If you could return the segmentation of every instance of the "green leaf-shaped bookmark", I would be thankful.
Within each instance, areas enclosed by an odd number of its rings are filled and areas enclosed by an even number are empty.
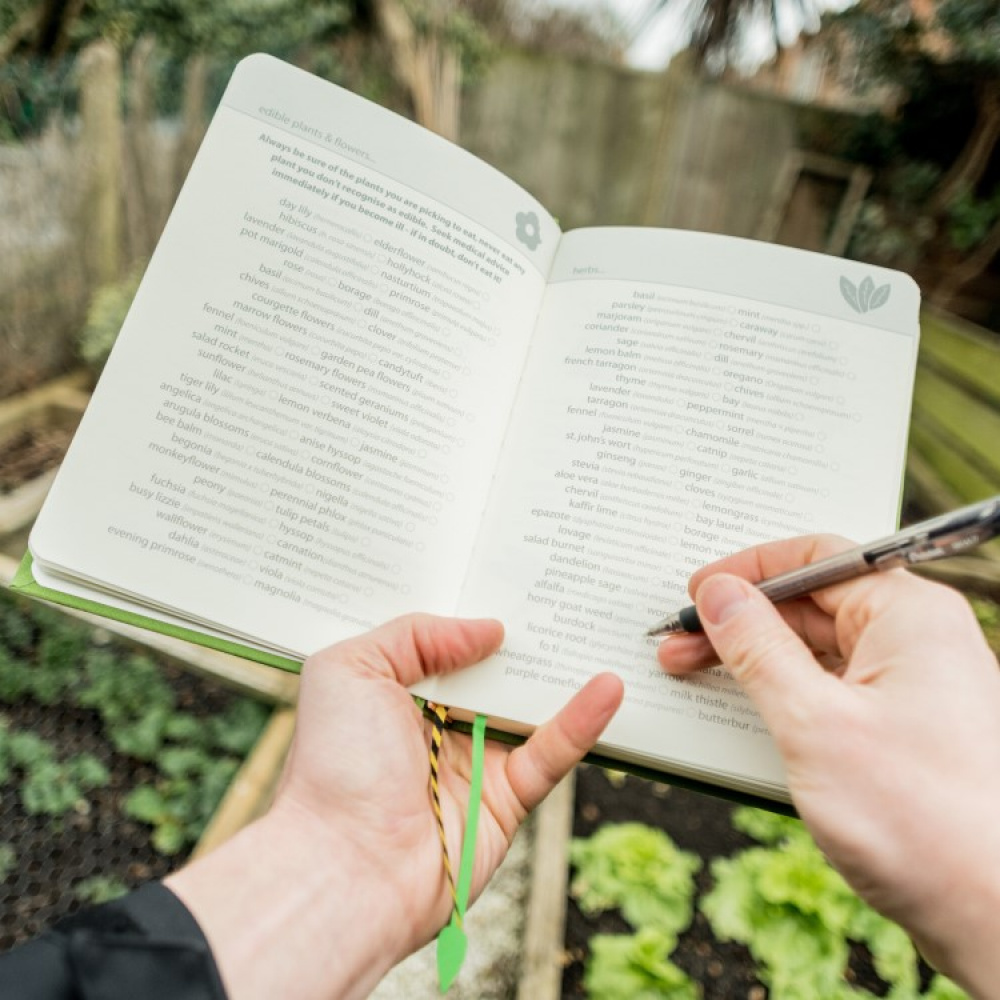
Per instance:
[[[437,939],[437,964],[440,990],[443,994],[448,990],[460,971],[467,949],[467,936],[464,929],[464,920],[470,893],[475,854],[483,779],[484,763],[486,716],[477,715],[473,725],[471,771],[466,823],[459,873],[456,904],[450,921],[440,932]]]

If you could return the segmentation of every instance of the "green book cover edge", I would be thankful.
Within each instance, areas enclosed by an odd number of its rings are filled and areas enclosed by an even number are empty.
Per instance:
[[[185,641],[270,666],[297,673],[301,668],[301,663],[293,659],[257,649],[251,646],[203,633],[195,629],[172,625],[154,618],[127,611],[84,598],[80,598],[39,584],[33,574],[33,560],[30,552],[26,552],[19,565],[9,589],[14,592],[55,604],[78,610]]]

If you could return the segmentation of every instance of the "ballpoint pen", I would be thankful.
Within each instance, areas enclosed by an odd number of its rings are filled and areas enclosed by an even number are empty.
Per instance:
[[[916,524],[890,536],[759,582],[755,585],[774,603],[801,597],[830,586],[879,571],[926,562],[961,553],[1000,535],[1000,494],[991,498]],[[703,631],[697,609],[691,605],[669,616],[648,630],[647,636],[660,636],[683,632],[689,633]]]

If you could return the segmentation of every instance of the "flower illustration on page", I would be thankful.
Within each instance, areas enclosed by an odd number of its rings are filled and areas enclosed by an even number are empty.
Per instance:
[[[862,314],[881,307],[888,301],[891,289],[889,283],[876,287],[870,276],[866,276],[857,287],[845,276],[841,276],[840,281],[841,294],[853,310]]]
[[[540,224],[535,212],[534,211],[516,213],[516,238],[530,250],[534,251],[541,241]]]

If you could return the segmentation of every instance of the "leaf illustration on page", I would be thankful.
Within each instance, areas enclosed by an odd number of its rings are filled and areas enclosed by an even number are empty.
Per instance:
[[[858,302],[861,312],[865,312],[869,311],[871,297],[875,287],[873,281],[870,276],[866,276],[861,283],[858,289]]]
[[[881,307],[888,301],[892,287],[887,283],[877,287],[870,276],[866,276],[861,282],[859,286],[855,286],[845,275],[840,277],[840,288],[842,296],[855,312],[863,314]]]
[[[857,290],[852,282],[845,276],[840,277],[840,287],[842,295],[849,305],[857,312],[863,312],[859,304]]]
[[[868,309],[873,310],[881,307],[888,301],[891,289],[889,284],[887,283],[875,289],[872,294]]]

